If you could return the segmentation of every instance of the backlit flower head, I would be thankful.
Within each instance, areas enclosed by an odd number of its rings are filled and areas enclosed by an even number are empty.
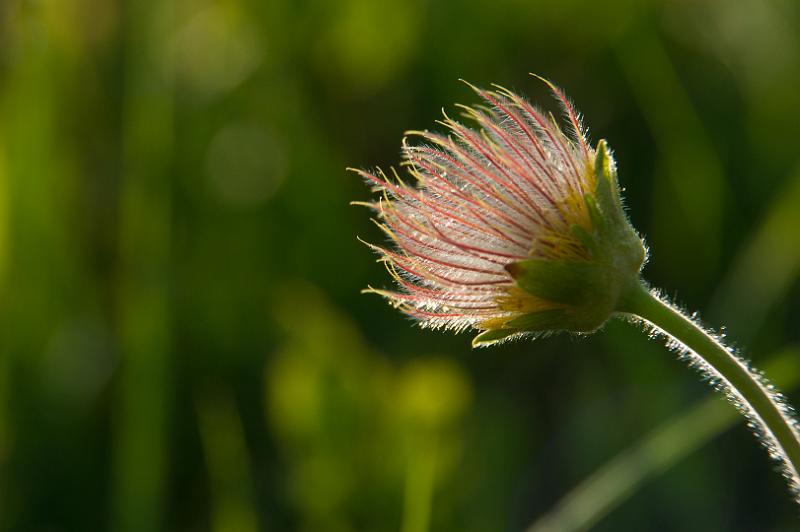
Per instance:
[[[395,290],[367,289],[383,296],[425,327],[481,331],[472,344],[483,345],[514,337],[558,330],[585,332],[595,330],[611,316],[621,290],[637,279],[646,254],[643,243],[626,219],[621,203],[614,162],[603,140],[593,149],[588,143],[579,115],[560,89],[547,82],[564,113],[563,124],[514,93],[496,85],[493,91],[472,87],[484,105],[458,106],[477,127],[469,127],[447,116],[440,123],[448,134],[411,130],[403,142],[403,167],[409,177],[404,179],[396,172],[357,170],[381,195],[368,205],[377,213],[377,223],[393,243],[392,249],[369,244],[379,255],[399,287]]]

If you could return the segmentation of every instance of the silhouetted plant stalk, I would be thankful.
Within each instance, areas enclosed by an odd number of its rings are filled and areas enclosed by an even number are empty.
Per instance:
[[[417,183],[408,185],[394,170],[391,178],[381,171],[355,170],[381,194],[376,201],[364,203],[376,213],[376,222],[394,245],[392,249],[371,244],[399,287],[395,290],[368,288],[367,292],[378,293],[424,327],[479,331],[472,346],[487,346],[512,339],[541,336],[560,331],[584,334],[594,332],[614,316],[643,323],[653,336],[666,335],[669,347],[678,352],[741,411],[771,457],[779,462],[797,501],[800,490],[800,441],[794,413],[764,377],[712,334],[649,288],[639,275],[647,257],[646,246],[625,215],[613,156],[603,139],[594,148],[589,145],[579,115],[560,89],[545,80],[565,114],[564,130],[555,119],[512,92],[496,85],[493,91],[472,87],[487,105],[459,108],[480,127],[472,129],[446,116],[441,124],[449,129],[448,136],[421,130],[407,133],[419,142],[403,141],[404,168]]]

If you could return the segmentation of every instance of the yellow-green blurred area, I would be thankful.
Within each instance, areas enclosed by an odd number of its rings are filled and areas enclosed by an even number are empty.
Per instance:
[[[560,507],[548,530],[571,530],[569,520],[603,531],[784,531],[800,529],[797,510],[772,464],[745,427],[710,389],[669,352],[628,324],[612,323],[592,338],[558,336],[473,352],[469,336],[421,330],[376,297],[358,293],[364,286],[389,287],[389,278],[357,236],[379,243],[383,238],[365,210],[348,204],[371,193],[346,167],[396,166],[403,130],[434,128],[443,108],[476,100],[459,77],[484,87],[496,81],[552,108],[545,86],[526,73],[542,74],[562,86],[585,115],[593,142],[605,137],[615,151],[631,217],[652,250],[645,276],[725,333],[800,405],[797,361],[800,338],[800,4],[795,0],[531,1],[515,0],[1,0],[0,5],[0,531],[125,531],[477,532],[520,531]],[[615,457],[623,462],[570,505],[560,505],[561,497]]]

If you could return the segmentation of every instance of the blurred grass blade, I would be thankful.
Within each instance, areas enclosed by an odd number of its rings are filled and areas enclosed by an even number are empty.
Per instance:
[[[51,12],[52,3],[24,4],[4,2],[0,5],[0,353],[2,370],[0,429],[0,476],[0,529],[7,530],[45,528],[63,517],[66,512],[56,504],[47,505],[48,513],[31,511],[35,499],[72,465],[61,453],[68,445],[56,422],[64,420],[65,406],[48,395],[42,368],[46,360],[54,329],[76,313],[71,305],[81,286],[78,255],[79,241],[67,222],[71,218],[77,175],[66,161],[73,148],[59,129],[61,125],[60,98],[67,91],[69,67],[43,21]],[[46,457],[52,454],[63,458],[59,463],[47,462]],[[36,427],[36,431],[25,431],[21,420]],[[57,452],[45,452],[39,442],[45,442]]]
[[[435,441],[429,443],[425,452],[416,452],[412,454],[413,458],[408,460],[404,498],[403,522],[401,528],[402,532],[428,532],[431,516],[436,473],[437,451]]]
[[[117,417],[112,528],[122,532],[136,532],[163,529],[162,514],[166,483],[167,404],[169,335],[168,280],[170,220],[170,167],[173,131],[173,113],[171,63],[168,57],[172,2],[168,0],[131,0],[124,3],[125,69],[122,121],[122,175],[119,242],[120,250],[119,303],[122,368],[120,379],[119,413]]]
[[[10,423],[8,419],[8,404],[9,398],[8,383],[9,363],[7,354],[0,350],[0,501],[7,500],[5,493],[8,488],[6,476],[6,459],[10,442],[9,433]],[[7,182],[8,176],[6,168],[5,149],[2,126],[0,126],[0,308],[3,304],[2,297],[5,292],[5,280],[7,249],[7,208],[8,186]],[[4,522],[0,517],[0,530],[4,530]],[[0,503],[0,515],[2,515],[2,503]]]
[[[216,532],[254,532],[258,529],[252,491],[253,482],[249,472],[251,468],[249,456],[241,420],[232,397],[228,394],[219,392],[208,394],[201,394],[196,401],[196,405],[202,445],[210,480],[211,502],[211,531]]]
[[[672,466],[739,421],[739,416],[736,410],[716,396],[712,396],[658,428],[639,442],[621,453],[586,479],[562,499],[554,508],[528,528],[526,532],[565,532],[586,530],[599,521],[644,483]],[[779,388],[794,389],[800,382],[800,348],[792,347],[772,357],[765,365],[766,373],[772,377]]]
[[[0,354],[0,530],[4,530],[7,526],[2,517],[3,513],[3,502],[8,500],[6,492],[10,488],[6,475],[6,463],[8,451],[10,443],[8,433],[10,425],[8,418],[8,403],[9,399],[8,386],[9,382],[8,375],[8,365],[7,357]]]

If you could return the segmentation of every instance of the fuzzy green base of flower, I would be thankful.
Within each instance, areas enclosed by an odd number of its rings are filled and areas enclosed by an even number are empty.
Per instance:
[[[473,346],[487,346],[516,335],[559,330],[582,333],[592,332],[601,327],[615,312],[621,295],[639,281],[639,273],[646,259],[646,249],[640,237],[629,223],[623,210],[614,163],[605,142],[601,140],[597,148],[594,168],[596,187],[593,193],[584,195],[582,199],[589,214],[591,231],[575,223],[569,229],[585,248],[587,260],[563,260],[531,259],[510,263],[505,267],[520,288],[538,301],[543,301],[548,308],[516,317],[494,325],[478,335],[473,341]]]

